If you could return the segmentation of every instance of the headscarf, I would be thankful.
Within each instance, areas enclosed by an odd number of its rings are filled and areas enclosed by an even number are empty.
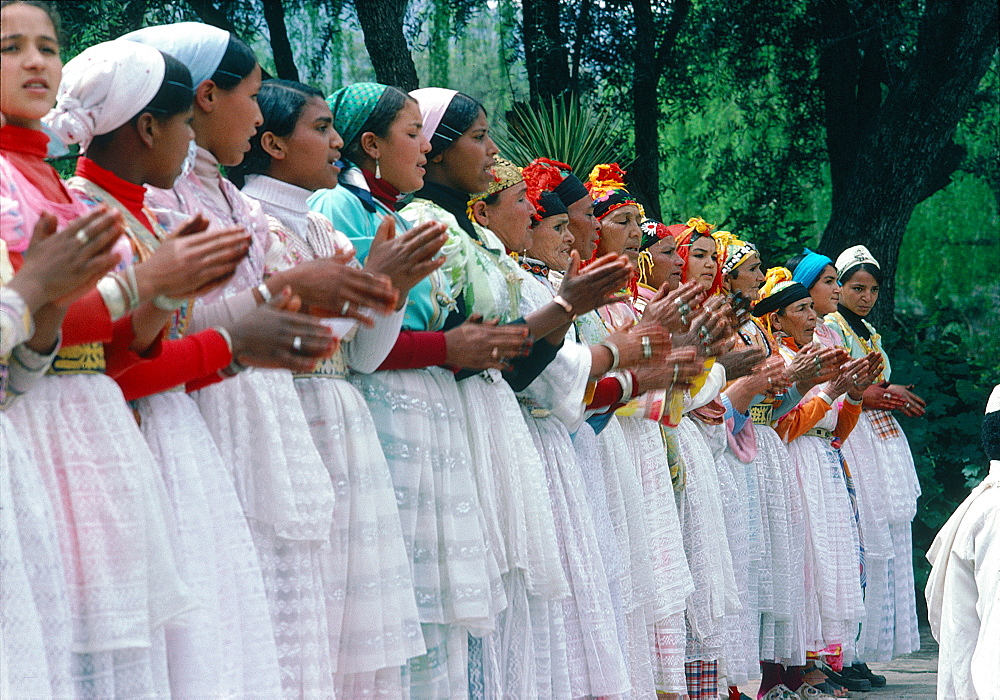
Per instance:
[[[191,73],[194,89],[214,75],[222,61],[229,45],[230,33],[217,27],[198,22],[180,22],[171,24],[148,27],[123,35],[120,39],[146,44],[169,54],[187,66]]]
[[[765,282],[760,291],[759,299],[752,309],[752,316],[759,318],[783,308],[797,301],[811,297],[808,290],[802,283],[792,280],[792,273],[785,267],[775,267],[768,270],[765,277]]]
[[[717,243],[718,259],[722,276],[727,275],[737,268],[753,255],[759,255],[757,248],[752,244],[740,239],[729,231],[716,231],[711,234]]]
[[[586,187],[595,205],[594,215],[600,220],[615,210],[624,206],[633,205],[639,209],[640,219],[646,218],[643,207],[628,191],[624,179],[626,174],[616,162],[609,164],[600,164],[594,167],[589,175]]]
[[[128,41],[116,40],[98,44],[88,48],[67,63],[64,67],[55,107],[44,117],[44,121],[65,144],[79,143],[84,153],[95,136],[107,134],[127,123],[145,107],[159,91],[165,74],[165,61],[160,51],[153,47]]]
[[[664,238],[671,236],[669,227],[658,221],[648,219],[640,225],[642,233],[637,262],[638,278],[639,284],[646,284],[653,271],[654,263],[652,256],[648,249]]]
[[[804,247],[803,257],[792,272],[794,280],[803,284],[807,289],[813,286],[824,268],[828,265],[833,265],[832,260],[826,256],[812,251]]]
[[[448,133],[440,133],[439,128],[444,115],[458,91],[444,88],[431,87],[414,90],[409,93],[418,103],[422,117],[423,123],[422,132],[429,142],[436,135],[450,143],[462,135],[453,133],[455,130],[445,125],[443,130]]]
[[[468,202],[467,213],[470,220],[475,221],[472,210],[472,205],[476,202],[498,193],[523,181],[522,169],[510,161],[495,153],[494,157],[495,165],[493,169],[494,179],[486,191],[470,198]]]
[[[837,258],[835,266],[838,272],[838,281],[844,280],[854,268],[862,264],[868,263],[880,269],[880,265],[865,246],[861,245],[857,245],[843,251]]]
[[[540,158],[533,161],[523,169],[522,174],[527,187],[527,196],[534,206],[536,211],[533,218],[538,221],[548,217],[567,213],[567,205],[556,192],[559,187],[565,179],[559,166],[556,162]]]
[[[667,227],[678,243],[677,252],[685,262],[682,270],[682,281],[687,283],[691,244],[699,238],[711,235],[714,225],[709,224],[699,217],[692,217],[683,225],[674,225]],[[709,294],[719,293],[722,287],[722,276],[721,265],[717,265],[716,273]]]
[[[345,144],[350,144],[361,132],[362,128],[376,108],[378,104],[388,87],[382,84],[369,82],[361,82],[344,87],[336,91],[326,98],[326,102],[332,112],[333,124],[334,129],[340,134]]]

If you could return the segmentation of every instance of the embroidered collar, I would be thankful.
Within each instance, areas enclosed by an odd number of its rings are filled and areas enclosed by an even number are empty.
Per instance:
[[[521,267],[533,275],[543,278],[548,279],[549,275],[551,271],[548,265],[536,259],[525,256],[520,261]]]

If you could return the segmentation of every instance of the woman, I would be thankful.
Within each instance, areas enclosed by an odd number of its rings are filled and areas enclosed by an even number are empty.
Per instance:
[[[410,559],[426,655],[411,660],[406,681],[413,696],[462,697],[468,690],[468,634],[486,635],[494,629],[500,577],[495,551],[487,540],[484,514],[477,495],[467,420],[453,371],[442,366],[500,367],[508,357],[520,354],[526,334],[521,329],[499,328],[478,322],[444,325],[455,303],[445,276],[439,269],[410,289],[401,335],[377,373],[351,376],[369,405],[393,480],[408,555]],[[401,232],[412,225],[395,211],[401,194],[421,188],[430,144],[422,130],[423,120],[415,100],[396,88],[373,83],[359,83],[341,89],[328,98],[335,129],[343,136],[345,165],[338,188],[318,191],[309,201],[312,208],[328,217],[355,244],[359,260],[365,260],[384,216],[391,216]]]
[[[862,414],[857,431],[857,449],[852,450],[858,470],[864,474],[881,475],[887,487],[879,496],[888,526],[891,547],[888,576],[893,585],[882,608],[884,615],[876,620],[869,616],[869,629],[863,633],[864,646],[860,650],[863,660],[884,661],[919,649],[919,634],[916,622],[915,596],[913,584],[911,522],[915,514],[920,488],[906,436],[890,411],[896,408],[911,416],[923,416],[925,401],[911,392],[912,386],[889,384],[891,366],[881,343],[881,337],[865,318],[877,301],[882,275],[881,267],[864,246],[856,246],[845,251],[837,258],[836,267],[841,293],[837,309],[826,316],[825,321],[855,358],[875,351],[882,357],[884,368],[876,383],[866,391]],[[844,673],[849,677],[860,676],[876,684],[882,681],[877,677],[873,680],[864,663]]]
[[[373,420],[360,392],[346,380],[350,371],[369,373],[376,369],[395,344],[410,289],[444,261],[432,259],[444,242],[443,227],[427,225],[388,239],[384,231],[395,222],[386,219],[367,257],[367,269],[388,273],[400,297],[394,314],[377,319],[374,327],[357,327],[343,340],[339,352],[310,371],[297,374],[295,382],[316,443],[338,492],[328,572],[334,576],[335,587],[327,586],[339,607],[331,616],[331,647],[337,652],[336,689],[339,696],[401,695],[402,665],[425,653],[405,546],[392,481]],[[317,89],[292,81],[266,80],[258,96],[265,121],[251,142],[251,152],[241,165],[230,170],[230,177],[245,181],[242,192],[258,200],[269,218],[270,232],[284,248],[284,255],[267,266],[272,273],[339,251],[352,251],[354,246],[319,213],[310,211],[307,200],[316,190],[336,187],[343,139],[334,128],[332,112]]]
[[[448,225],[449,241],[444,250],[449,260],[443,268],[464,311],[526,326],[536,340],[528,357],[513,360],[502,381],[493,373],[476,374],[458,382],[470,421],[470,435],[477,454],[477,477],[483,504],[497,503],[498,527],[493,535],[507,550],[501,562],[510,616],[526,609],[527,601],[521,590],[543,595],[562,586],[551,508],[543,493],[544,469],[534,450],[517,456],[502,446],[529,443],[529,435],[512,392],[530,383],[554,357],[574,314],[584,313],[599,306],[628,273],[627,261],[611,258],[599,262],[590,273],[568,276],[557,297],[543,308],[521,319],[519,307],[519,273],[516,263],[504,253],[503,245],[488,230],[478,229],[466,216],[467,203],[471,195],[486,190],[491,182],[496,148],[491,139],[485,110],[471,97],[450,90],[428,89],[413,92],[420,105],[424,132],[431,142],[424,187],[403,211],[416,221],[437,220]]]
[[[851,638],[863,612],[862,595],[864,569],[863,544],[853,502],[850,473],[840,453],[840,443],[848,437],[860,411],[860,396],[871,380],[877,361],[873,355],[848,362],[833,380],[810,391],[803,402],[776,422],[776,432],[789,447],[789,454],[797,472],[804,499],[806,535],[805,558],[806,589],[805,594],[805,647],[808,652],[819,653],[845,645]],[[772,268],[753,313],[757,318],[765,317],[781,343],[779,350],[789,364],[795,352],[812,341],[816,318],[809,292],[802,284],[792,281],[790,272],[783,268]],[[785,686],[798,691],[798,679],[785,674]],[[822,682],[822,678],[805,677],[806,682]],[[845,392],[848,396],[841,405],[840,398]],[[820,691],[807,689],[803,692],[814,694]]]

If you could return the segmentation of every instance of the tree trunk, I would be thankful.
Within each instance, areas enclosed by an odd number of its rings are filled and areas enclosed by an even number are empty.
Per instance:
[[[892,317],[895,291],[894,277],[904,231],[916,205],[947,184],[965,152],[952,142],[959,120],[966,112],[996,50],[997,6],[994,0],[929,0],[919,27],[915,52],[901,76],[890,86],[883,102],[871,112],[870,124],[861,128],[839,125],[831,111],[842,109],[843,100],[835,94],[844,75],[833,77],[834,61],[821,61],[821,82],[827,98],[828,126],[832,120],[836,125],[828,135],[832,169],[836,151],[838,172],[833,178],[832,212],[820,244],[821,251],[834,257],[850,245],[865,244],[883,268],[882,302],[873,310],[875,325],[885,325]],[[854,88],[861,94],[859,79],[855,77]]]
[[[282,0],[263,0],[263,13],[269,29],[270,42],[278,78],[295,81],[299,81],[299,75],[292,52],[285,21],[285,11]]]
[[[523,40],[525,52],[525,62],[529,83],[531,102],[536,105],[561,95],[570,87],[570,76],[567,55],[560,26],[559,3],[552,0],[523,0],[522,5],[523,29]]]
[[[403,31],[403,22],[408,0],[355,0],[356,11],[364,34],[364,41],[375,71],[377,81],[384,84],[396,86],[407,92],[419,88],[417,73]]]

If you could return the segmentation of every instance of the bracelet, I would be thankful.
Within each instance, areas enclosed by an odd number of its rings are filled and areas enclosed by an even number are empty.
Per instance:
[[[232,338],[230,334],[227,329],[221,326],[216,326],[212,328],[223,337],[226,342],[231,355],[233,354],[233,345]]]
[[[265,304],[269,303],[271,300],[273,295],[267,286],[263,281],[257,288],[257,290],[261,295]]]
[[[164,311],[175,311],[180,309],[187,303],[188,299],[177,299],[171,298],[165,295],[157,295],[152,301],[153,305],[157,308]]]
[[[629,371],[614,374],[614,376],[620,385],[622,392],[621,403],[627,403],[634,396],[633,377],[632,373]]]
[[[553,297],[552,301],[562,308],[566,313],[570,315],[572,321],[575,321],[577,318],[572,305],[560,295],[557,295]]]
[[[125,276],[118,272],[111,272],[108,276],[115,280],[120,286],[123,293],[127,300],[126,306],[128,311],[132,310],[138,307],[140,303],[138,288],[134,267],[133,265],[129,265],[124,270]]]
[[[128,311],[125,298],[121,287],[114,277],[109,274],[98,281],[96,287],[105,304],[108,309],[111,320],[116,321],[125,316]]]
[[[823,399],[827,403],[831,406],[835,403],[834,398],[830,397],[825,391],[820,391],[817,395]]]
[[[248,369],[249,368],[234,357],[230,364],[225,368],[219,371],[220,376],[224,378],[230,378]]]
[[[619,367],[620,361],[620,353],[618,347],[610,341],[605,340],[597,344],[606,348],[610,351],[612,358],[612,363],[609,371],[614,371]]]

